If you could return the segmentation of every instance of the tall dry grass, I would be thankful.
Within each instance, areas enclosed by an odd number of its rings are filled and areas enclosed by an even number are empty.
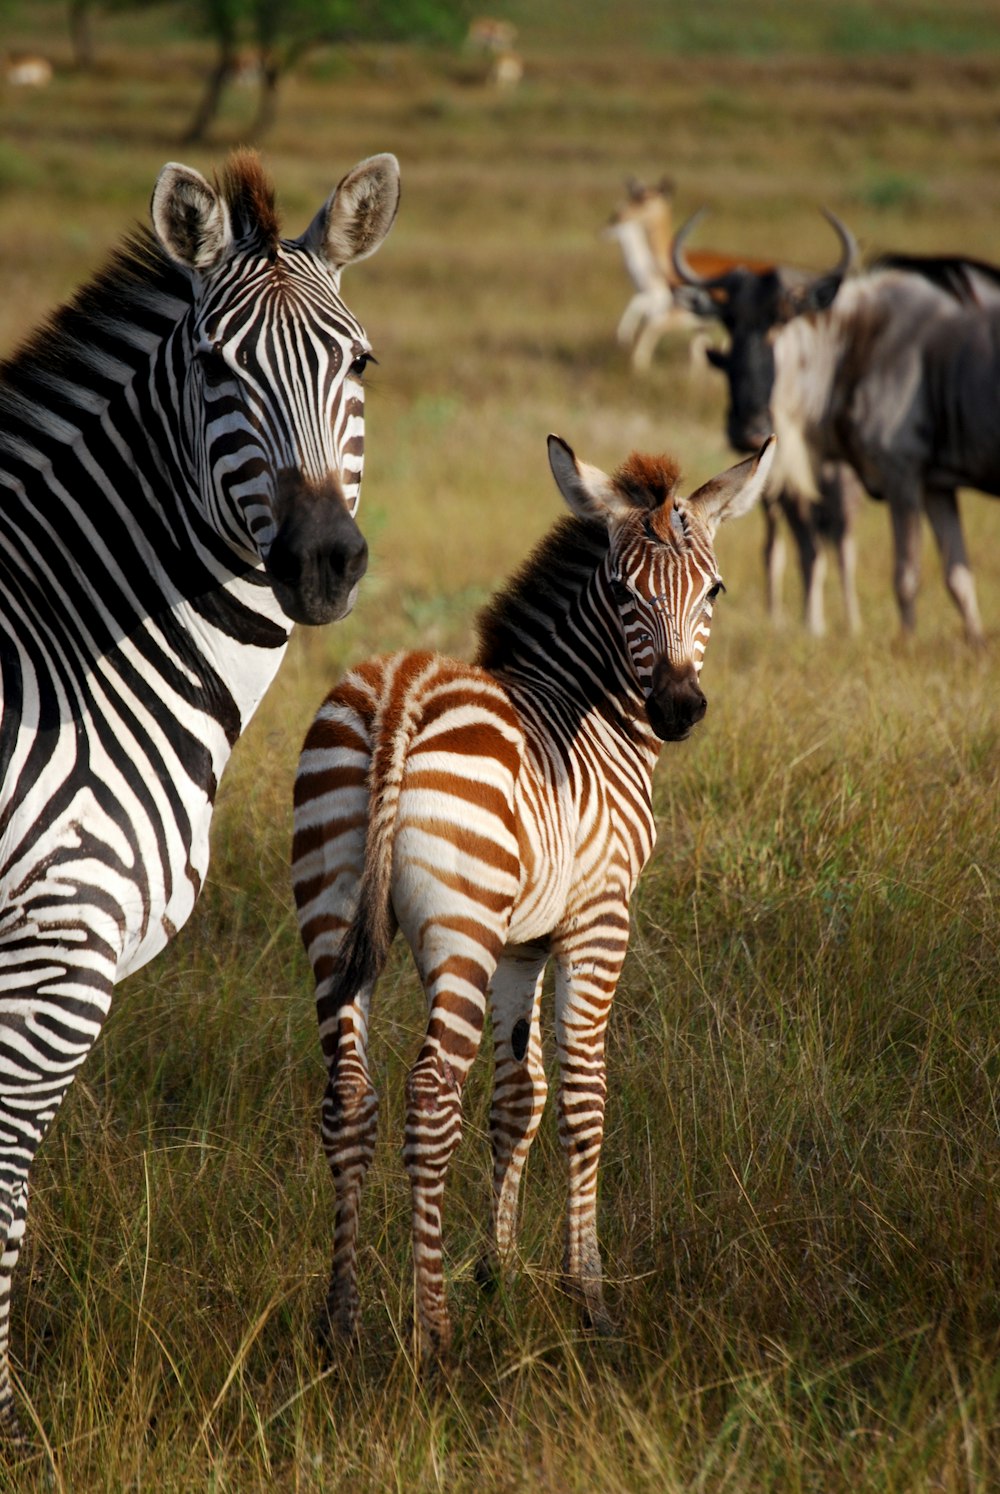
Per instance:
[[[628,174],[676,176],[681,210],[710,203],[703,239],[817,265],[836,251],[817,208],[829,204],[870,244],[958,248],[997,259],[995,104],[1000,62],[992,16],[969,3],[943,18],[982,36],[977,52],[678,53],[643,44],[633,6],[610,37],[597,7],[520,13],[528,78],[512,98],[489,94],[465,58],[317,54],[288,84],[267,154],[293,232],[352,161],[381,148],[400,154],[405,195],[399,221],[379,256],[345,275],[345,292],[376,342],[363,511],[374,564],[355,615],[340,628],[297,637],[278,682],[236,754],[219,799],[210,882],[195,915],[167,954],[121,988],[105,1032],[41,1151],[14,1310],[19,1375],[46,1452],[32,1468],[0,1469],[0,1489],[48,1479],[61,1489],[254,1490],[973,1490],[998,1476],[997,1041],[1000,506],[971,494],[964,503],[991,649],[969,655],[929,551],[916,643],[898,649],[885,512],[869,504],[861,524],[862,638],[844,637],[835,584],[827,584],[831,633],[821,644],[764,617],[757,517],[724,530],[719,545],[727,587],[704,672],[710,714],[692,742],[665,750],[656,789],[661,841],[636,899],[632,947],[610,1027],[610,1097],[599,1221],[619,1336],[591,1343],[556,1290],[565,1181],[550,1118],[528,1164],[520,1267],[498,1298],[483,1302],[471,1278],[486,1219],[488,1062],[475,1069],[445,1220],[460,1351],[449,1379],[421,1385],[409,1356],[408,1190],[399,1157],[402,1079],[422,1026],[422,997],[400,950],[379,991],[372,1045],[383,1127],[363,1218],[364,1343],[351,1362],[325,1368],[310,1340],[328,1263],[331,1198],[316,1129],[323,1078],[287,879],[290,790],[298,746],[319,699],[346,664],[374,650],[419,643],[466,652],[477,605],[558,514],[543,439],[557,429],[588,459],[610,466],[634,447],[675,450],[694,483],[726,463],[720,384],[689,368],[683,339],[663,346],[646,381],[631,378],[612,335],[628,290],[613,248],[597,236]],[[8,348],[89,270],[144,205],[197,96],[199,49],[154,14],[102,21],[102,72],[90,79],[62,70],[45,96],[5,96],[0,171],[0,341]],[[190,159],[209,170],[252,112],[234,95],[213,149]],[[855,6],[824,7],[823,40],[861,24]],[[910,31],[931,15],[897,4],[879,12]],[[733,12],[700,6],[720,38]]]

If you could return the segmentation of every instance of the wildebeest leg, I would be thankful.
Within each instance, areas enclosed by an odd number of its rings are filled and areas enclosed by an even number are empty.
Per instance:
[[[786,558],[784,539],[779,527],[780,515],[780,506],[778,498],[766,497],[761,506],[765,522],[765,535],[763,551],[768,615],[773,625],[780,625],[783,619],[782,586]]]
[[[922,512],[920,506],[905,496],[889,499],[893,534],[894,556],[894,584],[903,632],[909,634],[914,630],[916,618],[915,605],[919,585]]]
[[[852,468],[842,462],[827,462],[822,465],[819,481],[819,525],[822,536],[830,541],[836,552],[847,628],[853,634],[860,632],[860,614],[856,586],[856,556],[855,527],[864,496],[860,482]]]
[[[968,641],[980,645],[984,640],[973,575],[969,566],[955,489],[927,489],[925,496],[925,506],[941,557],[946,585],[962,616]]]
[[[809,499],[786,489],[781,493],[779,501],[796,544],[804,591],[804,613],[807,630],[814,636],[822,636],[825,631],[823,592],[826,564],[826,558],[820,538],[815,504]]]
[[[536,946],[517,946],[504,952],[491,983],[495,1068],[490,1127],[493,1162],[493,1192],[491,1230],[488,1248],[479,1265],[478,1276],[483,1285],[490,1286],[513,1249],[516,1236],[519,1188],[524,1165],[543,1113],[547,1091],[540,1037],[540,1004],[543,974],[549,952]]]

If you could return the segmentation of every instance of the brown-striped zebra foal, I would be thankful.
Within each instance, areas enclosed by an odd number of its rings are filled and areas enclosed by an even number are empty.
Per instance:
[[[408,1080],[404,1157],[412,1185],[417,1332],[422,1355],[431,1359],[448,1345],[450,1329],[442,1272],[441,1211],[446,1171],[461,1134],[461,1093],[481,1039],[487,995],[492,1009],[496,1071],[490,1121],[494,1163],[492,1226],[483,1269],[490,1274],[513,1247],[519,1179],[547,1097],[538,1017],[542,977],[548,958],[556,960],[556,1042],[561,1074],[559,1133],[570,1167],[564,1274],[594,1327],[607,1327],[596,1228],[596,1184],[605,1102],[604,1030],[627,947],[630,896],[654,843],[651,779],[662,741],[682,741],[707,710],[699,675],[720,580],[712,545],[718,523],[749,508],[762,491],[774,443],[683,499],[676,494],[677,469],[667,458],[634,455],[611,477],[576,460],[568,445],[549,437],[550,467],[573,517],[563,519],[481,617],[478,659],[471,665],[428,652],[399,653],[362,663],[327,697],[305,741],[296,784],[293,876],[301,930],[316,977],[320,1035],[329,1073],[321,1130],[336,1189],[335,1245],[324,1333],[349,1340],[357,1331],[356,1240],[360,1188],[375,1145],[377,1103],[366,1054],[370,996],[398,927],[411,947],[430,1007],[426,1036]]]

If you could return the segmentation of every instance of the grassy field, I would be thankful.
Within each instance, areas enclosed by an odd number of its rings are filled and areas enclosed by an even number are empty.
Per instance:
[[[704,673],[710,714],[691,743],[665,750],[658,781],[659,845],[636,899],[633,944],[610,1027],[610,1094],[599,1222],[619,1336],[591,1343],[556,1292],[565,1183],[551,1116],[529,1161],[520,1271],[500,1298],[483,1302],[471,1278],[487,1214],[486,1061],[474,1072],[445,1221],[459,1344],[451,1377],[431,1391],[415,1377],[409,1350],[408,1188],[400,1161],[402,1080],[422,1026],[422,997],[400,949],[380,990],[372,1046],[383,1121],[363,1222],[364,1345],[351,1362],[324,1369],[310,1339],[328,1268],[331,1192],[317,1137],[322,1074],[287,876],[291,785],[299,744],[321,696],[351,660],[406,643],[468,651],[475,609],[560,512],[545,460],[545,433],[560,431],[585,459],[610,467],[633,448],[675,451],[693,484],[727,464],[719,376],[690,370],[683,338],[663,345],[647,378],[631,377],[612,335],[628,289],[614,246],[598,236],[629,175],[676,178],[680,212],[709,204],[701,241],[817,266],[837,252],[819,206],[833,207],[868,246],[953,249],[1000,260],[996,198],[1000,23],[991,3],[764,5],[617,7],[516,5],[527,76],[514,95],[491,93],[468,55],[315,53],[287,83],[265,155],[294,234],[350,164],[383,148],[399,154],[404,196],[399,220],[380,255],[345,275],[345,294],[375,341],[362,517],[374,562],[354,616],[335,630],[296,638],[280,679],[238,749],[219,798],[211,879],[195,915],[167,954],[127,983],[40,1156],[14,1306],[15,1356],[51,1485],[63,1490],[646,1491],[983,1490],[1000,1485],[1000,1154],[997,996],[1000,883],[1000,505],[971,493],[963,503],[991,648],[968,653],[928,544],[917,640],[898,647],[885,512],[869,503],[861,527],[862,637],[845,637],[835,584],[828,584],[829,637],[805,638],[791,566],[784,628],[765,619],[757,515],[720,535],[726,587]],[[97,19],[98,73],[72,73],[60,4],[8,7],[4,44],[48,48],[58,67],[49,90],[0,93],[0,350],[9,350],[145,212],[156,170],[173,157],[210,170],[245,131],[255,100],[235,92],[209,149],[186,151],[176,143],[195,105],[206,48],[174,29],[171,11]],[[31,1487],[33,1470],[0,1465],[0,1489]]]

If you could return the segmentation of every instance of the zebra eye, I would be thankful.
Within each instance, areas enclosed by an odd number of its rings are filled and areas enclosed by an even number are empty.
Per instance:
[[[623,606],[633,601],[633,596],[629,589],[619,578],[616,577],[611,580],[611,592],[615,601],[619,606]]]
[[[206,385],[211,388],[219,387],[223,383],[233,378],[232,370],[230,369],[218,344],[205,344],[197,349],[198,361],[202,369]]]
[[[359,380],[363,378],[366,369],[369,364],[378,364],[374,356],[370,351],[363,351],[355,357],[350,366],[349,371],[351,375]]]
[[[706,600],[713,603],[720,593],[724,593],[726,589],[722,582],[720,581],[710,587],[706,595]]]

